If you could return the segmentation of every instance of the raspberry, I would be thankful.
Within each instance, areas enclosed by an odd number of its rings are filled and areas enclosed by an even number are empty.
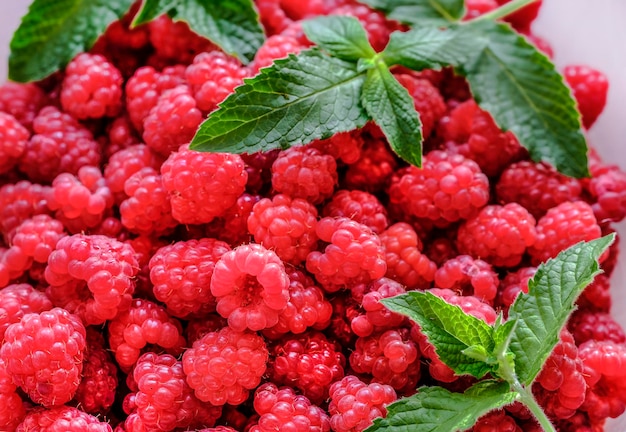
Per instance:
[[[338,180],[336,161],[332,156],[323,154],[318,150],[305,145],[301,147],[294,147],[280,152],[271,169],[272,173],[272,185],[276,192],[285,194],[293,198],[304,198],[314,204],[318,204],[331,197]]]
[[[398,222],[387,229],[380,234],[380,239],[385,250],[385,259],[387,266],[386,276],[401,283],[410,289],[424,289],[429,287],[434,278],[435,272],[437,268],[435,263],[430,260],[426,255],[421,252],[422,245],[415,231],[409,224],[402,222]]]
[[[270,36],[280,33],[291,23],[293,22],[287,15],[285,10],[283,10],[280,4],[280,0],[254,0],[255,5],[259,13],[259,17],[266,34]]]
[[[395,77],[407,90],[414,101],[415,108],[419,114],[422,125],[422,134],[425,140],[429,137],[434,129],[437,122],[446,113],[446,106],[443,98],[436,87],[426,80],[417,78],[409,74],[396,74]]]
[[[48,311],[25,314],[18,323],[12,324],[6,329],[3,343],[0,349],[0,358],[5,363],[7,371],[13,378],[13,382],[21,388],[29,396],[32,401],[47,407],[61,405],[72,399],[80,383],[86,342],[86,331],[79,318],[60,308],[54,308]]]
[[[536,271],[536,267],[523,267],[513,272],[509,273],[501,280],[498,295],[496,301],[496,305],[503,307],[506,312],[521,292],[528,293],[528,282],[534,275]]]
[[[119,70],[102,56],[95,54],[83,53],[76,56],[66,67],[61,89],[60,100],[64,111],[78,119],[113,117],[117,115],[121,109],[122,103],[122,88],[123,78]]]
[[[126,99],[126,107],[131,121],[137,131],[143,133],[143,123],[153,107],[157,104],[159,98],[162,93],[177,86],[185,83],[185,70],[184,66],[167,67],[162,72],[158,72],[153,68],[149,66],[145,66],[136,70],[133,75],[127,82],[125,87]]]
[[[40,109],[48,104],[48,98],[43,90],[34,83],[19,83],[7,81],[0,86],[0,111],[13,116],[17,120],[28,129],[32,129],[32,124]]]
[[[343,378],[346,359],[342,353],[339,345],[331,342],[322,334],[318,332],[309,332],[296,337],[288,337],[273,347],[272,360],[269,370],[270,379],[277,385],[286,385],[297,389],[314,404],[321,405],[328,397],[328,391],[331,384]]]
[[[528,33],[532,23],[537,16],[543,0],[536,2],[528,5],[512,14],[508,15],[505,19],[507,22],[511,23],[513,27],[521,33]],[[496,0],[501,6],[511,0]]]
[[[343,346],[353,346],[357,336],[353,331],[351,327],[351,322],[361,314],[360,306],[353,298],[350,292],[340,291],[330,299],[333,310],[331,317],[331,322],[325,331],[332,339],[339,341]]]
[[[313,274],[318,282],[329,292],[335,292],[342,288],[350,288],[353,284],[366,283],[384,276],[387,268],[384,258],[385,252],[379,237],[366,226],[345,217],[336,218],[326,217],[318,221],[316,232],[320,240],[327,243],[322,252],[314,251],[307,256],[306,263],[307,270]]]
[[[208,333],[218,331],[227,326],[227,321],[217,313],[209,313],[200,318],[188,320],[185,331],[186,340],[192,343],[199,339]]]
[[[117,315],[108,325],[108,338],[111,351],[115,353],[115,358],[122,371],[128,371],[136,363],[141,354],[141,350],[145,348],[150,349],[155,345],[177,355],[181,353],[186,342],[182,335],[182,327],[180,322],[170,316],[163,307],[149,301],[140,299],[134,299],[129,309]]]
[[[577,300],[577,304],[581,309],[593,311],[609,312],[612,303],[610,291],[610,281],[607,273],[597,275],[592,283],[587,286],[583,291],[581,295]]]
[[[134,288],[134,278],[139,267],[131,246],[106,236],[76,234],[59,240],[54,251],[50,254],[45,272],[45,279],[50,285],[46,292],[56,306],[64,307],[69,311],[78,315],[88,325],[97,325],[113,318],[120,312],[129,308]]]
[[[51,182],[59,173],[66,172],[72,174],[76,174],[81,166],[87,165],[98,166],[101,158],[99,143],[93,139],[91,132],[80,124],[68,114],[63,113],[54,107],[49,106],[42,109],[33,122],[34,135],[30,139],[19,163],[19,170],[26,174],[32,181]]]
[[[76,176],[69,173],[61,173],[54,179],[50,196],[48,200],[48,207],[55,212],[56,219],[62,222],[69,232],[74,233],[82,232],[99,225],[105,217],[106,212],[110,210],[114,203],[114,198],[99,168],[85,165],[80,168]]]
[[[240,155],[246,164],[246,170],[248,174],[248,181],[246,185],[246,190],[252,194],[260,193],[267,190],[271,185],[271,166],[278,156],[280,152],[279,148],[268,151]]]
[[[138,389],[134,398],[136,412],[147,430],[167,432],[180,428],[212,427],[221,414],[221,407],[212,406],[201,402],[193,395],[193,391],[187,384],[182,362],[168,354],[160,355],[153,353],[146,353],[139,358],[132,373],[132,377]]]
[[[559,252],[581,241],[588,241],[601,237],[601,232],[592,209],[587,203],[580,201],[576,202],[565,202],[549,210],[537,223],[536,231],[537,235],[536,243],[528,250],[534,266],[556,256]]]
[[[250,428],[248,432],[270,432],[280,430],[299,432],[330,432],[329,418],[325,411],[313,404],[306,396],[298,395],[289,387],[278,389],[274,383],[265,383],[256,390],[253,403],[255,411],[260,415],[258,423]]]
[[[124,193],[129,197],[120,204],[119,208],[122,224],[130,231],[138,234],[159,236],[171,232],[177,223],[172,214],[169,196],[162,184],[162,178],[158,171],[150,167],[145,167],[128,178],[125,183]]]
[[[428,220],[439,226],[447,226],[452,222],[473,217],[489,200],[489,184],[487,178],[481,171],[476,163],[460,155],[455,155],[442,151],[437,150],[424,155],[422,168],[411,166],[398,172],[392,181],[388,191],[390,203],[399,206],[406,215]]]
[[[5,362],[0,357],[0,425],[8,431],[14,431],[16,427],[22,420],[26,413],[26,408],[20,396],[17,392],[17,386],[12,382],[12,377],[7,370]],[[0,340],[4,340],[1,335]],[[0,291],[1,296],[2,291]]]
[[[568,328],[572,333],[578,346],[589,340],[601,341],[608,340],[617,343],[622,343],[626,342],[626,336],[622,328],[609,313],[578,310],[570,317],[568,324]]]
[[[189,87],[185,85],[180,85],[172,89],[164,91],[153,108],[145,118],[143,124],[143,139],[150,148],[156,152],[167,157],[170,153],[175,151],[182,145],[190,142],[203,118],[201,111],[196,106],[196,101],[191,95]]]
[[[508,267],[513,267],[519,264],[526,250],[534,245],[539,233],[539,228],[535,229],[536,222],[533,216],[523,207],[516,203],[510,203],[503,206],[497,205],[490,205],[485,207],[474,217],[468,220],[459,227],[457,238],[457,246],[460,253],[470,255],[484,260],[495,266]]]
[[[0,289],[0,341],[4,341],[4,335],[7,328],[12,324],[20,322],[23,316],[30,313],[40,313],[52,309],[53,305],[45,293],[35,290],[30,284],[13,284]]]
[[[118,204],[129,197],[124,191],[125,182],[135,173],[139,171],[143,168],[152,168],[158,170],[163,162],[162,156],[158,155],[147,146],[143,144],[137,144],[121,150],[113,154],[110,158],[104,170],[104,175],[108,187],[115,198],[115,202]]]
[[[148,24],[149,28],[150,41],[159,57],[167,61],[176,63],[189,64],[198,53],[215,49],[215,46],[211,42],[191,31],[187,23],[183,21],[174,21],[166,15],[163,15],[153,20]]]
[[[343,132],[337,133],[327,139],[313,141],[309,146],[316,148],[324,153],[332,156],[336,159],[346,164],[350,164],[359,160],[361,153],[361,149],[365,143],[360,130],[349,132]]]
[[[529,161],[523,161],[512,164],[503,171],[496,185],[496,198],[501,203],[510,203],[515,202],[524,207],[537,219],[544,215],[549,209],[563,202],[576,200],[581,194],[582,190],[580,182],[576,179],[560,174],[552,167],[544,163],[536,163]]]
[[[217,108],[217,105],[225,99],[235,88],[243,83],[243,78],[249,74],[248,70],[244,68],[238,60],[220,51],[202,52],[195,57],[192,64],[187,67],[185,75],[190,86],[198,108],[205,112],[210,112]]]
[[[192,314],[205,314],[214,311],[216,302],[210,291],[211,280],[216,263],[225,253],[231,250],[227,243],[214,239],[205,238],[198,240],[180,241],[160,248],[152,257],[149,264],[151,281],[154,285],[154,296],[166,305],[168,312],[177,317],[185,317]]]
[[[287,333],[299,334],[304,332],[308,328],[314,328],[321,331],[329,326],[332,314],[332,304],[326,299],[322,290],[314,284],[313,280],[303,272],[295,268],[289,267],[287,269],[289,280],[289,299],[285,308],[280,313],[278,317],[278,322],[272,327],[263,332],[266,337],[276,339]]]
[[[235,154],[221,153],[201,153],[182,147],[179,151],[172,153],[161,167],[162,181],[164,186],[170,195],[173,217],[182,224],[198,224],[211,222],[215,218],[223,215],[236,201],[239,196],[244,192],[247,176],[241,157]]]
[[[591,168],[592,178],[587,181],[586,188],[591,196],[591,205],[597,220],[603,223],[614,221],[619,222],[623,220],[626,215],[626,174],[616,166],[599,164],[599,166]]]
[[[502,410],[495,410],[479,418],[472,428],[468,430],[471,432],[524,432],[519,427],[515,421],[515,419],[508,415]]]
[[[336,15],[345,15],[354,17],[358,19],[365,29],[368,35],[369,42],[376,51],[382,51],[386,46],[392,31],[399,29],[399,25],[394,22],[388,21],[380,11],[376,11],[363,4],[349,2],[334,9],[332,13]]]
[[[253,331],[257,331],[274,326],[278,321],[279,313],[286,307],[289,297],[289,279],[281,260],[273,251],[269,250],[258,244],[249,244],[239,246],[231,251],[224,253],[216,263],[210,285],[211,291],[217,301],[216,309],[219,314],[228,320],[228,324],[234,331],[243,331],[247,328]]]
[[[572,416],[584,401],[587,387],[583,373],[583,362],[578,356],[578,351],[571,333],[563,329],[560,334],[560,340],[544,364],[533,385],[533,393],[545,411],[551,418],[564,419]]]
[[[352,369],[356,372],[362,374],[371,374],[374,382],[390,385],[399,393],[406,394],[413,394],[416,390],[417,383],[420,376],[420,358],[418,346],[410,337],[408,328],[399,328],[366,337],[358,337],[355,347],[349,358]]]
[[[390,386],[377,383],[366,384],[355,376],[349,375],[332,384],[330,388],[330,401],[328,410],[331,417],[330,421],[332,430],[336,432],[361,432],[371,425],[374,419],[386,415],[386,406],[395,401],[397,397],[394,389]]]
[[[122,114],[114,119],[107,127],[106,130],[108,141],[104,153],[107,159],[117,152],[135,145],[140,144],[140,140],[134,129],[130,119],[127,114]]]
[[[252,237],[248,230],[248,220],[253,210],[255,204],[261,199],[261,195],[252,195],[244,192],[236,201],[234,205],[227,209],[223,216],[213,220],[207,227],[207,236],[216,238],[226,242],[233,247],[250,242]]]
[[[376,234],[380,234],[388,227],[389,223],[385,209],[381,202],[373,195],[367,192],[356,190],[337,190],[331,199],[325,206],[322,212],[323,217],[347,217],[368,227]]]
[[[434,262],[437,266],[441,266],[446,261],[459,255],[453,240],[447,237],[436,237],[431,239],[429,243],[425,247],[425,255]]]
[[[89,327],[87,330],[87,347],[83,365],[83,377],[75,395],[75,399],[83,411],[96,415],[107,412],[113,404],[115,399],[115,394],[118,383],[117,375],[118,371],[110,356],[109,352],[105,349],[103,335]]]
[[[113,432],[109,423],[101,422],[98,418],[73,407],[61,406],[48,409],[44,408],[35,409],[29,412],[22,422],[17,427],[16,432],[77,432],[81,431],[98,432]]]
[[[11,115],[0,111],[0,174],[4,174],[10,172],[16,165],[19,159],[24,152],[30,135],[29,131],[23,126]]]
[[[301,50],[305,48],[296,38],[289,36],[277,34],[269,37],[265,40],[262,46],[258,50],[250,67],[251,71],[256,74],[261,69],[272,65],[275,60],[284,58],[291,54],[298,54]]]
[[[352,297],[361,307],[364,313],[355,316],[351,318],[350,326],[352,330],[357,336],[364,337],[369,336],[375,332],[381,333],[388,329],[392,329],[402,326],[406,321],[405,316],[391,311],[384,306],[379,300],[406,293],[405,286],[394,280],[386,278],[380,278],[366,285],[362,284],[353,287],[351,291]]]
[[[587,66],[579,65],[571,65],[564,68],[563,73],[566,82],[572,90],[573,95],[577,102],[578,108],[581,114],[583,126],[588,129],[594,124],[597,118],[602,112],[606,103],[609,84],[606,76],[600,71]]]
[[[218,331],[210,332],[194,342],[192,348],[186,350],[183,356],[182,365],[188,384],[194,391],[198,399],[216,406],[220,406],[225,404],[236,405],[242,404],[248,397],[249,391],[258,386],[266,369],[268,358],[268,351],[264,341],[261,337],[251,332],[240,332],[226,327]]]
[[[447,261],[436,271],[434,279],[437,287],[446,289],[450,289],[456,292],[460,295],[472,295],[484,302],[491,304],[496,296],[499,282],[498,276],[488,263],[480,259],[475,259],[467,255],[460,255]]]
[[[318,239],[315,230],[317,222],[317,209],[306,200],[297,198],[293,199],[286,195],[278,194],[271,198],[263,198],[255,204],[247,221],[248,231],[253,235],[256,242],[273,251],[285,262],[296,265],[304,261],[309,253],[316,248]]]
[[[465,0],[465,5],[466,11],[463,19],[468,21],[495,9],[499,6],[496,0]]]
[[[357,189],[373,193],[382,191],[391,175],[397,169],[397,162],[393,154],[384,140],[380,139],[369,139],[365,143],[358,160],[354,163],[348,166],[343,179],[345,188],[350,189]]]

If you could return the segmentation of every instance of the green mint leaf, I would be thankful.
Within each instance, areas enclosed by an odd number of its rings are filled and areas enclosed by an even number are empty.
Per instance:
[[[387,406],[387,417],[375,419],[373,424],[364,432],[454,432],[460,430],[465,430],[473,426],[478,418],[490,411],[513,403],[517,397],[517,393],[510,390],[509,384],[505,382],[482,381],[468,389],[465,393],[454,393],[440,387],[421,387],[415,395],[401,399]]]
[[[327,138],[338,132],[349,131],[364,126],[368,119],[359,99],[366,73],[357,71],[357,64],[328,56],[316,49],[311,49],[275,62],[272,66],[263,69],[256,77],[248,79],[215,110],[200,127],[192,141],[190,148],[201,151],[250,153],[305,144],[317,139]]]
[[[168,13],[174,21],[185,21],[194,32],[212,41],[224,51],[236,57],[244,63],[251,61],[264,40],[264,36],[255,7],[252,0],[144,0],[141,8],[134,20],[132,25],[139,25],[153,20],[162,14]]]
[[[33,0],[19,27],[14,34],[10,44],[9,69],[9,80],[21,82],[36,81],[42,79],[66,66],[75,56],[90,49],[98,38],[112,22],[122,17],[134,0]]]
[[[529,282],[529,294],[521,293],[509,310],[509,321],[516,323],[509,347],[510,351],[515,355],[514,361],[516,374],[521,384],[530,385],[537,375],[559,339],[559,334],[575,307],[574,303],[582,291],[601,270],[597,261],[614,240],[615,236],[612,234],[593,241],[579,243],[563,251],[556,257],[539,266],[534,276]]]
[[[484,362],[463,354],[462,351],[476,345],[484,346],[487,352],[492,352],[494,345],[492,335],[493,330],[488,324],[481,320],[465,313],[460,307],[451,304],[427,291],[410,291],[402,295],[380,300],[390,310],[404,315],[416,322],[432,344],[441,360],[458,374],[469,374],[479,379],[492,370],[492,366]]]
[[[389,18],[411,25],[423,25],[427,24],[444,25],[460,20],[465,13],[464,0],[359,0],[360,2],[368,5],[373,8],[380,10]]]
[[[406,89],[397,81],[384,63],[378,62],[375,67],[369,70],[363,88],[361,103],[374,122],[381,128],[394,152],[408,162],[416,166],[421,166],[422,145],[421,123],[412,98]]]
[[[363,58],[368,59],[376,55],[376,53],[369,43],[366,31],[356,18],[347,16],[325,16],[304,21],[302,25],[304,31],[308,39],[327,51],[332,55],[339,58],[350,61],[356,61]]]
[[[508,348],[512,335],[516,325],[516,321],[507,321],[501,324],[496,324],[494,327],[494,331],[493,336],[495,347],[494,351],[496,352],[500,350],[501,352],[505,352]]]

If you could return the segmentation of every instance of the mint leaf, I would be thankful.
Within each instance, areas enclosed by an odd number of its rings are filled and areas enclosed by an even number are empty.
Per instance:
[[[390,310],[404,315],[415,321],[434,346],[440,359],[458,374],[469,374],[479,379],[492,370],[492,366],[462,353],[466,349],[478,345],[485,347],[487,352],[491,352],[494,346],[492,335],[493,330],[488,324],[481,320],[465,313],[460,307],[453,305],[427,291],[410,291],[402,295],[380,300]],[[476,348],[472,348],[473,353]]]
[[[77,55],[90,49],[98,38],[112,22],[122,17],[134,0],[33,0],[19,27],[14,34],[10,44],[9,69],[9,80],[24,82],[40,80],[61,69]]]
[[[393,76],[384,63],[378,62],[375,67],[369,70],[363,88],[361,102],[369,115],[384,133],[393,151],[406,161],[416,166],[421,166],[422,142],[421,123],[412,98],[408,92]]]
[[[347,16],[324,16],[317,18],[304,21],[302,25],[304,31],[308,39],[324,49],[334,56],[345,60],[356,61],[363,58],[365,59],[373,57],[376,53],[369,43],[366,31],[356,18]]]
[[[509,348],[514,355],[515,370],[520,383],[530,385],[537,375],[559,339],[559,334],[575,307],[574,303],[582,291],[600,271],[598,261],[616,237],[612,234],[590,242],[581,242],[562,252],[556,257],[539,266],[534,276],[529,282],[529,294],[521,293],[509,310],[509,322],[516,322]]]
[[[263,69],[256,77],[248,79],[214,111],[200,127],[192,141],[190,148],[201,151],[250,153],[305,144],[314,140],[327,138],[338,132],[348,131],[364,126],[368,118],[360,102],[360,95],[366,73],[357,71],[357,64],[327,56],[316,48],[275,62],[272,66]]]
[[[385,13],[388,18],[397,20],[406,24],[417,25],[433,24],[438,25],[443,25],[458,21],[462,18],[465,12],[464,4],[464,0],[359,0],[360,2],[368,5]]]
[[[205,37],[215,43],[225,52],[235,56],[244,63],[252,61],[256,52],[264,41],[264,36],[255,7],[252,0],[144,0],[141,8],[134,20],[132,25],[139,25],[153,20],[164,13],[168,13],[173,20],[187,22],[191,29],[198,34]]]
[[[374,422],[365,432],[447,432],[467,429],[473,426],[478,418],[490,411],[510,404],[515,401],[517,393],[510,390],[509,384],[504,382],[483,381],[469,388],[465,393],[454,393],[440,387],[421,387],[415,395],[401,399],[387,406],[387,418],[376,418]]]

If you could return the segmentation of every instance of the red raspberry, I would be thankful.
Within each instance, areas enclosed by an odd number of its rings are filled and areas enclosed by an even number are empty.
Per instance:
[[[21,423],[17,427],[16,432],[76,432],[80,431],[99,432],[112,432],[111,424],[105,422],[101,422],[98,418],[73,407],[63,406],[48,409],[42,408],[31,410]]]
[[[297,54],[306,47],[296,38],[289,36],[277,34],[267,38],[255,54],[255,58],[250,66],[251,71],[256,74],[261,69],[272,65],[275,60],[284,58],[291,54]]]
[[[536,47],[539,51],[550,59],[554,59],[554,51],[550,43],[543,38],[531,33],[529,34],[523,34],[527,41]]]
[[[34,402],[47,407],[61,405],[72,399],[80,383],[86,342],[86,333],[85,328],[78,317],[63,309],[55,308],[48,311],[25,314],[19,322],[11,325],[6,329],[3,343],[0,348],[0,356],[13,380],[30,398]]]
[[[282,151],[272,165],[272,185],[276,192],[285,194],[293,198],[304,198],[314,204],[318,204],[331,197],[338,180],[336,162],[333,156],[322,154],[319,150],[306,146],[292,148]]]
[[[128,10],[121,19],[113,22],[107,28],[103,37],[106,38],[107,42],[117,47],[121,48],[139,50],[147,47],[149,43],[149,33],[147,25],[134,26],[131,30],[130,26],[134,17],[138,11],[141,5],[141,1],[134,1]]]
[[[48,200],[48,207],[55,212],[56,219],[62,222],[69,232],[74,233],[83,232],[100,224],[104,218],[107,211],[111,209],[114,203],[113,195],[108,187],[100,169],[94,166],[81,166],[76,176],[69,173],[61,173],[54,179],[50,196]]]
[[[437,268],[435,263],[430,260],[426,255],[421,252],[422,245],[415,231],[409,224],[402,222],[398,222],[387,229],[380,234],[380,239],[385,250],[385,259],[387,266],[386,276],[401,283],[410,289],[424,289],[430,287],[431,283],[434,279],[435,272]]]
[[[597,275],[592,283],[585,288],[577,301],[577,305],[584,310],[605,312],[609,312],[612,302],[610,290],[610,281],[607,273]]]
[[[271,186],[271,166],[278,156],[280,152],[279,148],[264,152],[257,152],[249,154],[240,154],[246,165],[246,170],[248,174],[248,181],[246,185],[246,190],[252,194],[260,193],[270,188]]]
[[[75,395],[75,399],[83,411],[96,415],[107,412],[111,407],[115,400],[116,390],[118,383],[117,375],[118,371],[116,366],[113,362],[109,353],[105,348],[103,335],[96,330],[89,328],[87,330],[87,347],[83,364],[83,377]]]
[[[533,393],[547,414],[554,419],[564,419],[572,416],[584,401],[587,387],[583,373],[583,362],[578,356],[578,351],[571,333],[563,329],[560,334],[560,340],[544,364],[533,385]]]
[[[496,299],[496,305],[503,307],[506,312],[521,292],[528,293],[528,282],[533,277],[536,272],[536,267],[523,267],[513,272],[509,273],[500,281],[500,285],[498,295]]]
[[[340,291],[329,299],[333,309],[330,325],[327,327],[326,332],[332,339],[336,340],[344,346],[353,346],[357,336],[353,331],[350,323],[362,313],[360,306],[353,298],[350,292]]]
[[[554,426],[561,432],[603,432],[605,429],[605,418],[599,419],[591,419],[586,413],[579,410],[572,417],[556,422]]]
[[[114,119],[107,127],[106,131],[108,142],[104,150],[105,158],[108,160],[114,154],[119,151],[130,147],[141,143],[141,141],[136,132],[128,115],[126,114],[122,114]]]
[[[337,133],[327,139],[321,140],[316,140],[310,143],[310,147],[316,148],[324,153],[332,156],[336,159],[346,164],[354,163],[359,160],[361,153],[361,149],[365,143],[360,130],[355,131]]]
[[[377,234],[381,233],[388,227],[389,223],[386,210],[377,197],[367,192],[356,190],[339,190],[334,193],[331,199],[325,206],[322,212],[323,217],[347,217],[368,227]]]
[[[468,21],[478,17],[490,11],[495,9],[499,6],[497,0],[465,0],[465,5],[466,11],[463,20]]]
[[[143,123],[153,107],[157,104],[159,98],[162,93],[179,85],[184,84],[185,80],[185,69],[183,65],[165,68],[162,72],[158,72],[153,68],[149,66],[145,66],[137,69],[127,82],[125,87],[126,99],[126,107],[131,121],[135,128],[139,133],[143,132]]]
[[[270,36],[280,33],[293,22],[291,18],[287,16],[286,11],[282,9],[281,0],[254,0],[255,5],[259,13],[259,17],[266,34]]]
[[[20,322],[23,316],[30,313],[40,313],[52,309],[53,305],[45,293],[35,290],[30,284],[13,284],[0,289],[0,341],[3,341],[5,332],[9,325]]]
[[[512,14],[508,15],[504,20],[511,23],[513,27],[521,33],[528,33],[532,23],[538,14],[543,0],[539,1],[528,5]],[[511,0],[496,0],[501,6]]]
[[[387,44],[390,35],[393,30],[399,29],[399,25],[386,19],[383,13],[374,10],[365,5],[351,2],[333,9],[332,13],[338,15],[345,15],[354,17],[358,19],[364,27],[368,35],[369,42],[377,52],[383,50]]]
[[[78,119],[113,117],[117,115],[121,109],[122,103],[122,88],[123,78],[119,70],[102,56],[95,54],[83,53],[76,56],[66,67],[61,89],[60,100],[64,111]]]
[[[289,296],[289,279],[281,260],[273,251],[269,250],[258,244],[243,245],[223,254],[216,264],[210,284],[211,290],[217,301],[216,309],[219,314],[228,320],[228,324],[234,331],[243,331],[247,329],[257,331],[277,325],[279,313],[286,307]]]
[[[198,108],[205,112],[210,112],[217,108],[217,105],[225,99],[235,88],[243,83],[243,78],[249,74],[248,70],[242,66],[238,60],[220,51],[213,51],[209,52],[203,52],[195,57],[192,64],[187,67],[186,72],[186,78],[190,86]]]
[[[317,209],[306,200],[297,198],[293,199],[286,195],[278,194],[271,198],[263,198],[255,204],[247,221],[248,232],[253,235],[256,242],[273,251],[285,262],[296,265],[304,261],[309,253],[316,248],[318,239],[315,230],[317,222]]]
[[[201,153],[182,147],[179,151],[172,153],[161,167],[162,181],[166,189],[170,194],[173,217],[182,224],[198,224],[211,222],[215,217],[222,216],[244,191],[247,177],[243,161],[239,155],[224,153]]]
[[[210,313],[200,318],[188,320],[185,329],[185,335],[187,340],[191,344],[208,333],[218,331],[227,326],[227,321],[217,313]]]
[[[140,299],[134,299],[129,309],[117,315],[108,325],[108,338],[111,351],[115,353],[115,357],[118,364],[123,371],[128,371],[136,362],[144,348],[151,349],[155,345],[177,355],[181,353],[186,342],[182,335],[182,327],[179,321],[171,317],[163,307],[149,301]]]
[[[460,253],[483,259],[495,266],[508,267],[513,267],[519,264],[527,248],[532,247],[537,239],[539,230],[535,228],[536,222],[533,216],[523,207],[516,203],[510,203],[503,206],[497,205],[490,205],[485,207],[474,217],[468,220],[459,227],[457,238],[457,246]]]
[[[146,353],[139,358],[133,371],[132,376],[138,390],[134,396],[134,404],[136,408],[136,412],[148,431],[172,431],[178,428],[186,429],[191,428],[213,426],[221,414],[221,407],[204,404],[195,397],[192,390],[187,384],[182,362],[168,354],[160,355],[153,353]]]
[[[328,397],[328,391],[331,384],[343,378],[346,360],[339,345],[330,341],[322,334],[318,332],[309,332],[296,337],[287,337],[274,346],[272,353],[273,360],[270,365],[269,374],[271,381],[278,385],[286,385],[297,389],[314,404],[321,405]]]
[[[18,83],[8,81],[0,86],[0,111],[13,116],[24,126],[31,131],[32,124],[40,109],[48,104],[48,98],[43,90],[34,83]]]
[[[30,135],[29,131],[23,126],[11,115],[0,111],[0,174],[4,174],[10,172],[16,165],[19,159],[24,152]]]
[[[289,299],[285,308],[280,312],[277,324],[263,332],[264,336],[274,339],[278,339],[284,334],[288,333],[299,334],[310,328],[321,330],[329,326],[332,314],[332,304],[325,297],[322,289],[316,286],[311,278],[302,271],[292,267],[287,268],[289,280]]]
[[[351,317],[350,326],[355,335],[362,337],[370,336],[374,332],[381,333],[389,329],[394,329],[406,323],[406,316],[391,311],[384,306],[379,300],[406,293],[405,286],[394,280],[383,277],[368,284],[361,284],[353,287],[351,291],[352,297],[356,303],[360,305],[363,313]]]
[[[379,192],[383,190],[392,173],[397,169],[397,162],[395,157],[384,140],[380,139],[370,139],[365,142],[359,160],[348,166],[343,179],[344,185],[347,189],[357,189],[373,193]]]
[[[175,151],[182,145],[190,142],[203,118],[201,111],[196,106],[196,100],[192,97],[189,87],[185,85],[180,85],[172,89],[164,91],[143,122],[143,138],[146,144],[156,152],[167,157],[170,153]]]
[[[315,230],[320,240],[327,243],[322,252],[314,251],[307,256],[306,265],[307,270],[313,274],[318,282],[329,292],[335,292],[342,288],[347,288],[360,283],[366,283],[384,276],[387,268],[384,258],[385,252],[379,237],[366,226],[345,217],[335,218],[328,217],[320,219]]]
[[[391,386],[377,383],[366,384],[355,376],[349,375],[332,384],[330,388],[330,401],[328,410],[331,417],[330,421],[332,430],[336,432],[361,432],[371,425],[374,419],[386,415],[386,406],[398,399],[396,393]]]
[[[437,266],[441,266],[446,261],[459,255],[453,240],[447,237],[433,237],[425,247],[425,255],[434,262]]]
[[[192,348],[187,349],[183,355],[182,365],[188,384],[194,391],[198,399],[216,406],[220,406],[225,404],[238,405],[246,401],[250,390],[254,389],[259,385],[266,370],[268,358],[268,351],[263,338],[251,332],[240,332],[227,327],[218,331],[210,332],[194,342]]]
[[[586,189],[589,193],[591,197],[590,202],[597,220],[602,223],[611,222],[611,221],[618,222],[622,221],[626,215],[626,173],[618,167],[614,165],[609,165],[599,164],[591,169],[592,178],[586,182]]]
[[[590,128],[595,122],[597,118],[602,112],[606,103],[609,84],[606,76],[600,71],[587,66],[579,65],[571,65],[564,68],[563,75],[566,82],[570,87],[575,98],[582,117],[582,122],[585,128]]]
[[[601,231],[591,208],[587,203],[580,201],[576,202],[565,202],[551,209],[538,221],[536,229],[537,235],[536,243],[528,249],[534,266],[555,256],[561,251],[581,241],[588,241],[601,237]]]
[[[472,428],[467,431],[472,432],[524,432],[517,424],[514,418],[506,414],[504,410],[495,410],[479,418]]]
[[[416,343],[410,338],[409,329],[399,328],[365,337],[358,337],[355,347],[349,358],[351,367],[355,372],[363,374],[371,374],[374,382],[390,385],[399,393],[406,394],[412,394],[416,391],[417,383],[420,377],[420,359],[419,350]]]
[[[0,425],[8,431],[14,431],[16,427],[22,420],[26,414],[26,407],[17,391],[17,387],[13,382],[12,377],[7,370],[5,362],[0,357]],[[0,339],[3,340],[1,335]],[[1,296],[2,291],[0,291]]]
[[[304,396],[298,395],[289,387],[278,389],[274,383],[265,383],[256,390],[254,398],[254,409],[260,416],[258,423],[250,428],[248,432],[270,432],[280,430],[295,432],[330,432],[329,418],[325,411],[313,404]]]
[[[182,318],[192,314],[204,315],[215,310],[216,301],[210,290],[211,280],[216,263],[225,253],[231,250],[227,243],[214,239],[205,238],[198,240],[180,241],[160,248],[152,257],[149,264],[151,281],[154,285],[154,294],[157,299],[165,304],[168,311],[174,316]]]
[[[537,219],[544,215],[547,210],[563,202],[576,200],[581,194],[582,190],[580,182],[576,179],[560,174],[552,167],[544,163],[536,163],[529,161],[523,161],[512,164],[503,171],[496,185],[496,198],[501,203],[510,203],[515,202],[524,207]]]
[[[162,176],[153,167],[145,167],[128,178],[125,183],[124,191],[128,198],[121,203],[119,208],[122,224],[130,231],[138,234],[159,236],[171,232],[178,222],[173,218],[169,196],[162,183]]]
[[[201,52],[214,50],[215,46],[211,42],[190,30],[189,25],[183,21],[174,21],[166,15],[162,15],[148,24],[149,28],[150,41],[154,48],[157,55],[162,59],[176,63],[187,64],[193,60],[194,56]]]
[[[253,210],[255,204],[261,199],[261,195],[252,195],[244,192],[229,209],[225,212],[223,216],[213,220],[207,227],[206,234],[207,236],[216,238],[226,242],[232,247],[251,242],[252,237],[248,230],[248,220]]]
[[[422,132],[424,139],[428,138],[434,129],[437,122],[446,113],[446,106],[443,98],[437,88],[428,81],[424,79],[420,79],[408,74],[396,74],[395,77],[408,91],[414,102],[415,108],[419,114],[422,125]]]
[[[31,138],[19,163],[19,170],[26,174],[32,181],[50,182],[59,174],[65,172],[75,175],[83,165],[99,166],[101,155],[100,144],[94,140],[90,131],[80,124],[74,118],[52,106],[48,106],[42,109],[32,123],[35,134]]]
[[[475,259],[467,255],[460,255],[447,261],[436,271],[434,280],[437,287],[446,289],[450,289],[456,292],[460,295],[472,295],[484,302],[492,304],[497,292],[499,281],[497,274],[488,263],[480,259]]]
[[[472,217],[489,201],[489,184],[487,178],[481,171],[476,163],[460,155],[455,155],[442,151],[433,151],[424,156],[422,168],[411,166],[399,172],[393,179],[388,191],[391,204],[399,206],[406,215],[428,220],[439,226],[446,226],[461,219],[466,219]]]
[[[622,343],[626,342],[626,336],[620,324],[608,313],[577,310],[570,318],[568,324],[568,328],[572,333],[578,346],[589,340],[601,341],[608,340],[618,343]]]

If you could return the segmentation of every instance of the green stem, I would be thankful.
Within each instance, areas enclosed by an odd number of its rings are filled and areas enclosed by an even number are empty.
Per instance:
[[[524,387],[518,382],[517,382],[512,385],[513,389],[518,392],[519,396],[519,401],[523,403],[531,412],[542,428],[546,432],[556,432],[556,430],[550,421],[541,407],[537,402],[532,394],[528,389]]]
[[[473,21],[493,20],[497,20],[505,17],[534,2],[539,0],[513,0],[505,4],[492,11],[482,15],[472,20]]]

